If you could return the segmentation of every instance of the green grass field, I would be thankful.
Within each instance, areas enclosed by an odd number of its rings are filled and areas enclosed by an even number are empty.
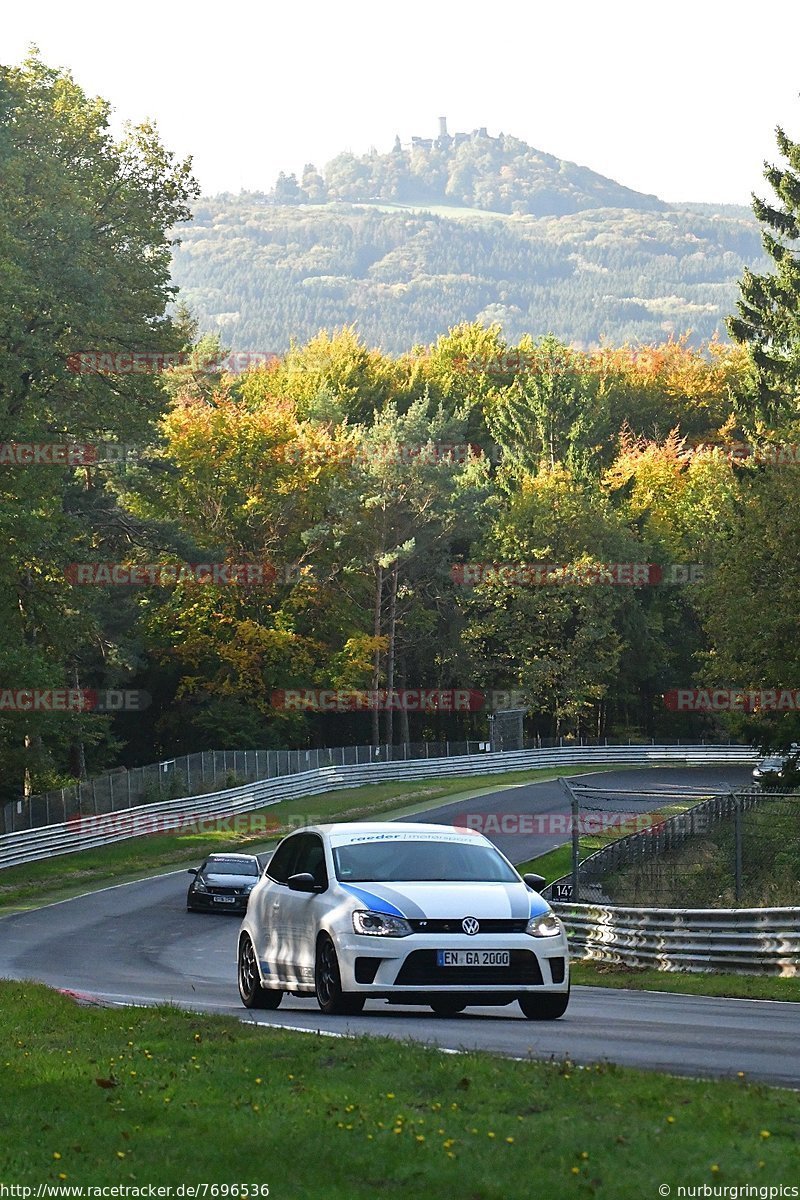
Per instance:
[[[372,209],[383,212],[408,212],[416,214],[429,214],[455,219],[476,219],[484,222],[495,220],[508,221],[513,219],[511,214],[457,205],[439,204],[408,204],[374,201],[345,202],[357,208]],[[314,205],[302,205],[303,209],[314,209],[322,211],[330,211],[332,204]]]
[[[573,959],[571,965],[571,982],[578,984],[637,990],[659,991],[692,995],[700,995],[800,1002],[800,977],[792,978],[751,976],[717,973],[668,972],[650,968],[627,967],[583,960]]]
[[[454,1055],[382,1039],[339,1039],[296,1033],[168,1009],[87,1009],[39,985],[0,982],[0,1087],[6,1100],[0,1131],[0,1172],[4,1184],[125,1185],[266,1185],[273,1200],[373,1200],[377,1196],[407,1200],[530,1200],[531,1196],[655,1198],[660,1184],[717,1185],[790,1183],[797,1180],[800,1108],[793,1093],[737,1080],[709,1082],[671,1078],[603,1065],[583,1068],[570,1062],[516,1062],[477,1053]]]

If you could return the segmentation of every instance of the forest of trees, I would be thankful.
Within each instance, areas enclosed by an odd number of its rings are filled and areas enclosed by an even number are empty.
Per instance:
[[[198,306],[175,308],[169,266],[175,229],[219,288],[227,288],[245,237],[231,238],[225,263],[195,236],[210,216],[188,225],[197,190],[188,164],[175,162],[148,125],[111,138],[107,109],[88,99],[71,79],[34,59],[0,74],[3,177],[0,196],[0,531],[6,569],[0,575],[0,754],[3,801],[123,762],[130,764],[214,746],[261,748],[486,734],[486,714],[303,713],[274,706],[273,692],[294,688],[514,689],[525,697],[528,734],[693,737],[715,730],[779,745],[800,739],[798,715],[770,710],[747,715],[675,712],[668,697],[675,688],[794,688],[800,676],[795,604],[800,524],[800,418],[795,400],[799,334],[779,305],[796,312],[795,277],[779,241],[799,233],[785,210],[800,192],[792,169],[773,178],[780,204],[759,214],[774,230],[771,259],[780,276],[745,274],[733,343],[662,336],[651,343],[578,349],[581,338],[535,328],[510,339],[502,321],[459,320],[456,283],[445,333],[389,352],[351,327],[306,331],[302,280],[286,272],[281,318],[297,340],[274,359],[234,375],[220,367],[230,340],[201,333]],[[365,272],[375,241],[384,238],[374,262],[400,261],[416,239],[418,256],[445,257],[434,219],[368,214],[339,221],[353,266]],[[269,565],[260,586],[191,582],[81,587],[74,565],[215,563]],[[152,701],[144,713],[116,717],[83,711],[15,711],[1,701],[19,688],[143,689]],[[609,563],[661,566],[640,586],[582,582],[530,584],[491,571],[465,586],[464,568],[474,564],[561,564],[585,580]],[[103,443],[132,448],[98,462],[32,463],[8,451],[8,446]],[[75,356],[89,352],[182,357],[164,371],[74,370]],[[502,273],[528,285],[538,270],[510,235],[501,234]],[[738,262],[752,244],[750,231],[733,219],[725,254]],[[322,255],[299,208],[292,254]],[[555,260],[546,289],[570,294]],[[387,291],[404,287],[384,264]],[[780,148],[797,167],[798,148],[787,141]],[[500,302],[498,278],[480,296]]]
[[[551,332],[572,345],[583,347],[659,341],[688,332],[694,345],[725,334],[724,318],[732,310],[743,269],[763,264],[756,220],[747,211],[719,213],[701,207],[657,210],[592,207],[562,216],[514,217],[388,206],[342,204],[274,206],[263,195],[201,198],[174,254],[173,279],[204,329],[216,330],[232,348],[284,352],[294,341],[302,343],[324,328],[352,326],[366,342],[395,355],[416,344],[428,344],[461,322],[497,323],[508,342]]]

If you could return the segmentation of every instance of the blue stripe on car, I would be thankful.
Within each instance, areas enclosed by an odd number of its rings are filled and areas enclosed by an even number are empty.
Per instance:
[[[382,897],[351,885],[342,883],[341,887],[363,903],[371,910],[394,916],[404,917],[405,915],[401,910]]]
[[[550,907],[548,903],[544,898],[537,894],[531,894],[529,898],[530,902],[530,918],[543,915],[550,911]]]

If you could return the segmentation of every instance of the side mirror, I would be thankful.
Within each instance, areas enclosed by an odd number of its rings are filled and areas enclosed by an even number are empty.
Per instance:
[[[523,877],[525,883],[536,892],[540,892],[542,887],[546,885],[546,878],[538,874],[530,872],[525,874]]]
[[[294,891],[312,893],[320,890],[317,885],[313,875],[307,871],[290,876],[287,881],[288,888]]]
[[[187,873],[191,874],[195,876],[199,873],[199,869],[197,868],[189,868],[187,872]]]

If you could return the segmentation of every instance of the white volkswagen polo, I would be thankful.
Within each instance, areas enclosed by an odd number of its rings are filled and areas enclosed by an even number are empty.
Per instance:
[[[563,925],[536,890],[544,881],[538,876],[521,877],[503,855],[483,836],[465,829],[428,824],[363,822],[321,825],[295,832],[280,843],[251,895],[238,941],[238,979],[241,998],[247,1008],[277,1008],[284,993],[315,997],[324,1013],[356,1014],[368,998],[432,1007],[437,1014],[452,1015],[469,1005],[506,1005],[516,1000],[528,1019],[554,1019],[564,1014],[569,1000],[568,946]]]

